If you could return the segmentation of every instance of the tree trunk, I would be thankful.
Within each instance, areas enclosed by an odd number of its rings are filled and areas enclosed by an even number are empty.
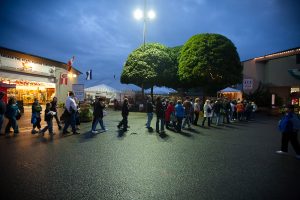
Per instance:
[[[151,88],[151,97],[153,103],[153,85]]]

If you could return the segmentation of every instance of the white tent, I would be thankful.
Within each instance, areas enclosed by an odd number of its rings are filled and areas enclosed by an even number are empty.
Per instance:
[[[92,87],[87,88],[84,90],[87,97],[94,98],[97,96],[100,96],[108,98],[116,98],[118,93],[120,93],[120,91],[116,90],[116,89],[104,84],[100,84]]]
[[[242,91],[232,88],[228,87],[219,91],[218,92],[218,96],[222,96],[226,97],[230,99],[241,99],[242,101]]]

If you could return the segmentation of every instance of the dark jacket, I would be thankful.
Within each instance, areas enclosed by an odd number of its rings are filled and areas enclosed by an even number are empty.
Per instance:
[[[122,116],[128,116],[129,114],[129,106],[127,102],[124,102],[122,108]]]
[[[4,102],[3,102],[1,98],[0,103],[0,115],[4,115],[4,114],[6,110],[6,106]]]
[[[148,101],[147,104],[146,109],[147,113],[153,113],[153,106],[152,101]]]
[[[156,113],[157,117],[163,118],[164,116],[165,110],[163,105],[161,101],[157,101],[156,104]]]
[[[57,101],[53,101],[51,102],[51,106],[50,110],[56,112],[57,112]]]
[[[94,111],[93,113],[94,117],[98,117],[103,118],[103,110],[105,107],[105,105],[102,105],[100,101],[96,101],[94,105]]]
[[[44,120],[47,121],[51,121],[53,119],[53,115],[50,113],[49,112],[51,111],[51,107],[50,109],[46,108],[45,111]]]
[[[15,104],[8,104],[6,108],[5,116],[8,118],[12,118],[16,117],[18,112],[19,112],[19,109],[17,105]]]

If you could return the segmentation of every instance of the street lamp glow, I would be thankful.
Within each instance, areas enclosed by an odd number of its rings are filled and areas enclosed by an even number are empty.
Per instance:
[[[139,9],[137,9],[134,11],[134,15],[135,19],[139,20],[143,18],[144,16],[143,11]]]
[[[150,10],[147,15],[149,19],[154,19],[156,17],[156,13],[152,10]]]

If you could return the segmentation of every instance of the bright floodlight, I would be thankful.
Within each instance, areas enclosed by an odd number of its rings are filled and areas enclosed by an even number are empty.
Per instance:
[[[147,15],[149,19],[154,19],[156,16],[155,12],[152,10],[151,9],[148,13],[148,15]]]
[[[138,9],[134,11],[134,17],[138,20],[142,19],[143,17],[143,11],[139,9]]]

